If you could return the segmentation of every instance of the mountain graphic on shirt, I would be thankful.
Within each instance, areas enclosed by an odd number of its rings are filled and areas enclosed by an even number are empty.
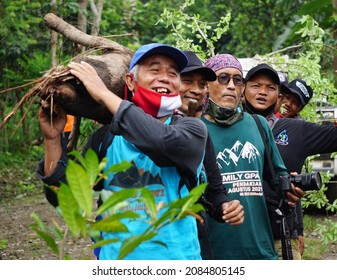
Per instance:
[[[239,160],[246,160],[250,163],[256,159],[256,158],[261,155],[254,145],[249,142],[248,141],[243,144],[238,140],[232,147],[233,148],[226,148],[221,152],[218,153],[216,158],[217,160],[218,165],[220,169],[222,168],[222,164],[224,164],[228,167],[232,162],[236,167],[237,165]]]
[[[118,186],[122,188],[138,188],[151,185],[159,185],[164,186],[161,176],[158,174],[154,175],[152,174],[148,171],[144,171],[143,167],[139,170],[134,161],[132,161],[133,166],[125,171],[117,173],[109,183],[110,186]]]

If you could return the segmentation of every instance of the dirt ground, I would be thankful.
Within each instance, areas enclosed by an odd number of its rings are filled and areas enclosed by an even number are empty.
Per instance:
[[[40,238],[36,232],[31,229],[30,225],[35,222],[31,216],[31,213],[36,213],[44,223],[49,226],[55,221],[60,225],[64,225],[55,210],[46,200],[42,194],[36,194],[30,197],[21,197],[16,199],[10,203],[6,204],[1,204],[0,209],[0,242],[6,243],[5,249],[0,247],[0,257],[4,260],[54,260],[59,258],[46,246],[46,243]],[[88,248],[92,243],[90,239],[88,237],[77,244],[75,244],[71,241],[66,242],[65,250],[71,259],[95,259],[92,253],[92,249]]]
[[[34,221],[31,217],[31,213],[37,214],[46,225],[52,225],[53,221],[57,221],[59,225],[63,224],[55,210],[46,200],[42,191],[42,185],[37,178],[30,178],[31,183],[41,187],[35,188],[21,192],[11,191],[18,186],[12,183],[19,177],[15,174],[9,174],[0,179],[0,259],[7,260],[54,260],[58,258],[46,245],[44,241],[32,230],[30,226]],[[65,250],[71,259],[95,259],[91,248],[87,248],[92,244],[90,238],[83,239],[77,244],[70,240],[65,243]],[[320,259],[331,260],[337,259],[337,242],[331,244],[325,252],[320,255]],[[319,234],[311,233],[308,238],[319,240],[321,238]],[[319,215],[315,215],[318,222],[323,220],[324,214]],[[330,217],[337,222],[337,214]],[[25,184],[30,185],[26,181]]]
[[[23,165],[20,169],[13,166],[9,169],[0,170],[0,259],[7,260],[54,260],[59,258],[54,254],[36,232],[31,229],[31,225],[35,222],[31,215],[33,212],[43,221],[46,226],[52,226],[55,220],[64,231],[64,224],[55,210],[48,202],[45,198],[41,181],[36,177],[35,172],[37,162],[30,162]],[[87,248],[93,243],[89,238],[85,238],[77,244],[70,239],[65,242],[64,251],[68,255],[70,259],[95,259],[92,248]]]

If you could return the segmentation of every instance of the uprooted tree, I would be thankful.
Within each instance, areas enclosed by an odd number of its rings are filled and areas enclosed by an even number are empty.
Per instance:
[[[111,113],[102,105],[93,100],[81,82],[72,75],[66,65],[59,65],[52,68],[48,71],[40,78],[34,81],[34,85],[23,97],[15,107],[5,118],[0,125],[1,129],[19,109],[29,100],[37,98],[48,101],[52,104],[57,104],[65,110],[67,114],[73,115],[77,117],[83,117],[91,119],[103,124],[109,123],[112,117]],[[85,61],[93,66],[96,70],[98,74],[109,89],[118,96],[123,97],[124,91],[124,75],[126,74],[133,52],[132,50],[121,45],[115,42],[102,37],[89,35],[77,29],[54,14],[50,13],[44,17],[44,24],[49,28],[64,36],[69,40],[75,43],[86,47],[87,51],[73,58],[74,62]]]

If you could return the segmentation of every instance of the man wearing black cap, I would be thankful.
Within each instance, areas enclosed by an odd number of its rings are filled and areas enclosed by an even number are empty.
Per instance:
[[[180,94],[182,101],[182,105],[180,108],[178,113],[184,116],[199,117],[202,115],[202,111],[203,101],[208,89],[207,82],[216,80],[216,75],[213,70],[204,66],[202,62],[193,51],[184,51],[184,53],[188,59],[189,63],[180,73],[181,81]],[[217,196],[223,196],[224,191],[228,200],[227,192],[222,185],[222,180],[216,160],[213,143],[212,142],[210,136],[208,137],[205,149],[205,155],[203,165],[203,171],[207,175],[202,179],[207,181],[208,184],[205,193]],[[207,223],[205,219],[207,217],[203,216],[205,223],[198,223],[198,232],[204,258],[210,259],[214,259],[213,253],[210,245],[208,242],[208,232]],[[217,219],[215,214],[212,218],[214,218],[221,222],[221,220]]]
[[[187,57],[178,49],[168,45],[152,43],[140,47],[135,53],[130,63],[129,70],[124,80],[132,96],[132,102],[123,100],[108,89],[92,66],[85,62],[69,64],[70,72],[82,82],[93,99],[107,107],[114,116],[110,124],[101,128],[91,137],[86,148],[92,148],[97,154],[107,142],[108,135],[112,135],[112,139],[107,148],[105,156],[109,159],[106,169],[123,161],[132,162],[133,167],[125,171],[123,178],[111,173],[99,187],[112,194],[124,188],[139,188],[144,186],[154,194],[157,207],[165,205],[188,194],[189,190],[187,184],[195,186],[199,179],[207,137],[207,128],[198,118],[189,118],[175,117],[172,113],[182,105],[179,93],[180,81],[180,73],[188,63]],[[201,258],[195,217],[190,216],[163,227],[151,241],[142,243],[124,259],[186,259],[193,260]],[[65,122],[65,113],[61,110],[51,123],[47,110],[39,110],[40,125],[45,141],[45,157],[38,167],[38,174],[46,184],[56,185],[65,180],[64,176],[67,159],[59,141]],[[147,220],[130,220],[126,224],[128,232],[119,233],[101,232],[102,240],[117,239],[117,242],[105,244],[97,253],[98,259],[117,259],[123,241],[132,236],[143,234],[148,227]],[[225,201],[214,197],[213,203],[221,208],[217,213],[229,224],[239,224],[243,222],[242,208],[239,203]],[[146,217],[146,209],[144,203],[136,199],[130,199],[126,208],[132,209],[142,217]],[[48,192],[46,197],[55,207],[58,203],[54,193]],[[166,247],[159,243],[166,243]]]
[[[216,81],[216,75],[212,69],[203,66],[201,61],[193,51],[184,51],[184,53],[187,57],[190,63],[185,67],[181,73],[181,81],[180,94],[182,101],[182,106],[180,107],[180,111],[188,115],[194,115],[192,116],[200,117],[202,113],[203,100],[207,92],[207,81]],[[189,106],[191,111],[189,113]],[[194,108],[193,112],[191,112]]]
[[[272,130],[275,141],[288,172],[296,172],[300,175],[305,159],[309,156],[324,153],[329,153],[337,151],[337,127],[331,127],[308,122],[301,119],[287,118],[277,118],[274,112],[279,94],[280,86],[280,80],[278,74],[273,68],[266,64],[261,64],[249,70],[245,78],[246,84],[244,92],[244,98],[245,110],[252,114],[260,114],[266,118]],[[298,235],[303,236],[303,227],[293,226],[291,232],[295,238]],[[300,254],[293,251],[294,258],[299,259],[301,258]],[[305,86],[303,87],[295,80],[298,89],[304,90]],[[293,242],[293,247],[299,252],[298,244]],[[307,99],[310,95],[308,89]],[[277,236],[274,238],[278,239],[281,237]],[[296,213],[302,213],[297,210]]]
[[[300,79],[296,79],[292,81],[287,85],[284,85],[285,89],[282,97],[280,109],[280,118],[296,118],[300,117],[299,114],[302,110],[309,102],[313,95],[313,90],[304,80]]]

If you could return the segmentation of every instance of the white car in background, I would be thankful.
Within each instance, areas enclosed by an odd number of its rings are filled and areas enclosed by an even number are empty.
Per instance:
[[[337,155],[329,154],[322,154],[312,160],[311,163],[314,171],[323,172],[328,172],[333,176],[327,184],[328,188],[326,194],[327,198],[329,199],[330,203],[337,199]],[[332,125],[337,126],[337,106],[325,105],[327,106],[318,107],[316,112],[320,115],[319,119],[320,123],[326,125]]]
[[[337,106],[325,105],[327,106],[317,107],[317,112],[320,116],[319,120],[320,120],[321,123],[328,124],[332,124],[336,126],[337,124]]]

